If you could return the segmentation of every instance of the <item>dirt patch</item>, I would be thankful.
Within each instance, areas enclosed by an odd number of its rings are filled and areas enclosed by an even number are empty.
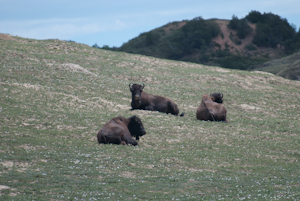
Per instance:
[[[169,33],[170,31],[179,29],[185,25],[186,25],[186,22],[180,22],[178,23],[173,23],[169,24],[164,28],[165,32]]]
[[[125,75],[115,74],[116,75],[111,75],[115,78],[119,79],[133,82],[138,82],[147,83],[158,84],[162,82],[158,80],[154,77],[148,76],[129,76]]]
[[[39,90],[42,88],[44,87],[40,85],[34,85],[26,83],[13,83],[9,84],[11,83],[0,82],[0,85],[2,85],[15,86],[22,87],[30,89]]]
[[[1,191],[4,190],[8,190],[8,189],[12,191],[16,191],[16,189],[14,188],[12,188],[8,186],[4,185],[0,185],[0,197],[2,195]],[[11,196],[17,196],[18,194],[19,193],[11,192],[8,194]]]
[[[232,72],[230,70],[222,68],[218,68],[217,67],[209,69],[212,71],[218,72],[227,73]]]
[[[125,171],[121,173],[121,176],[127,178],[136,178],[136,177],[135,173],[127,171]]]
[[[242,104],[240,105],[242,109],[247,110],[255,110],[256,111],[261,110],[261,108],[253,106],[251,106],[246,104]]]
[[[249,90],[260,90],[271,91],[275,89],[272,86],[268,85],[269,79],[270,78],[264,78],[260,76],[254,75],[255,74],[248,76],[250,75],[232,74],[228,74],[227,77],[232,77],[234,81],[231,81],[231,83],[242,88]],[[225,80],[225,77],[224,78]]]
[[[256,73],[269,75],[274,76],[274,74],[268,72],[260,71],[252,71],[252,73]]]
[[[1,162],[0,164],[5,167],[13,167],[14,166],[14,162],[10,161],[5,161],[7,162]]]
[[[210,172],[214,173],[218,171],[217,170],[209,169],[199,169],[188,167],[183,168],[182,170],[190,172]]]
[[[0,34],[0,39],[3,40],[11,40],[15,41],[17,40],[13,38],[9,35],[5,34]]]
[[[77,64],[69,63],[65,63],[67,64],[62,64],[61,67],[65,69],[69,70],[73,72],[77,72],[87,74],[88,74],[92,75],[96,77],[98,76],[94,73],[93,73]]]
[[[174,142],[178,143],[182,140],[178,139],[167,139],[166,141],[169,143],[174,143]]]
[[[276,58],[282,54],[282,50],[281,46],[277,46],[279,47],[275,49],[273,48],[269,48],[259,47],[254,44],[253,43],[253,39],[255,35],[256,25],[251,23],[247,24],[254,30],[243,39],[240,39],[237,35],[237,31],[231,29],[227,27],[230,21],[228,20],[217,20],[215,21],[219,26],[222,34],[221,34],[212,40],[217,44],[219,44],[219,47],[216,46],[215,49],[216,50],[220,49],[221,50],[229,49],[230,52],[234,54],[243,54],[247,56],[247,57],[251,56],[255,58],[257,57],[261,57],[263,55],[267,55],[271,58]],[[246,47],[249,45],[253,45],[256,49],[257,50],[248,50]]]
[[[18,162],[8,161],[4,161],[6,162],[1,162],[0,165],[1,165],[9,169],[10,170],[12,170],[14,166],[16,168],[18,172],[25,172],[28,168],[29,166],[30,168],[30,164],[26,162]]]
[[[226,20],[216,20],[216,22],[219,26],[223,35],[223,36],[220,35],[214,39],[212,40],[217,43],[221,46],[221,50],[227,49],[226,48],[226,44],[232,48],[230,48],[231,52],[239,51],[237,52],[239,52],[243,51],[246,45],[251,44],[254,36],[254,34],[250,34],[245,37],[245,39],[241,40],[241,44],[238,45],[232,41],[232,36],[236,37],[237,32],[234,30],[230,29],[227,27],[230,21]],[[250,24],[249,22],[250,27],[254,30],[253,33],[255,33],[255,28],[257,27],[253,24]]]
[[[10,187],[9,186],[1,185],[0,186],[0,192],[1,190],[10,189]]]
[[[215,82],[225,83],[228,82],[228,79],[220,77],[208,75],[192,74],[190,74],[190,77],[194,77],[196,79],[197,83],[205,83],[214,81]]]
[[[33,150],[42,149],[46,149],[46,147],[44,146],[32,146],[25,144],[20,146],[18,146],[26,150]]]

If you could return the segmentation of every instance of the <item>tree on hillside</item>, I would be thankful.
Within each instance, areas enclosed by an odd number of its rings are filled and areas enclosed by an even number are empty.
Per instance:
[[[232,20],[229,22],[228,27],[229,28],[237,31],[237,34],[240,39],[243,39],[249,34],[253,31],[251,27],[249,25],[245,19],[238,19],[238,17],[234,15],[233,14]]]
[[[251,11],[245,18],[247,20],[254,23],[257,23],[256,30],[256,35],[254,36],[253,43],[261,47],[269,47],[276,48],[278,44],[282,46],[286,46],[287,45],[289,40],[293,39],[296,35],[296,32],[294,27],[290,25],[286,19],[279,16],[271,13],[267,13],[261,14],[259,12],[255,11]]]
[[[262,16],[262,14],[258,11],[251,11],[245,18],[245,20],[250,22],[253,23],[257,23],[261,20]]]
[[[291,54],[295,52],[300,51],[300,27],[294,38],[290,40],[286,43],[286,46],[289,48],[286,50],[288,54]]]
[[[220,32],[221,32],[219,27],[216,23],[205,20],[201,17],[197,17],[192,20],[188,22],[187,22],[185,26],[183,26],[182,31],[181,38],[177,38],[184,44],[186,51],[191,51],[194,49],[199,49],[207,47],[211,42],[212,39],[220,34]]]

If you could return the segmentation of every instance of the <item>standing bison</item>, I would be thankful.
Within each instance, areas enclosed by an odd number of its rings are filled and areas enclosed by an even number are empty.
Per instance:
[[[136,137],[136,140],[139,140],[139,137],[145,135],[146,133],[141,120],[139,117],[135,116],[129,117],[131,118],[127,118],[120,116],[112,119],[104,125],[97,135],[98,142],[101,143],[108,144],[106,143],[121,144],[125,145],[130,144],[135,146],[139,144],[134,140],[133,141],[132,136]]]
[[[196,116],[198,120],[213,121],[223,121],[227,122],[226,115],[227,111],[222,103],[223,103],[223,94],[219,93],[212,93],[214,94],[206,95],[208,94],[203,95],[202,100],[197,110],[196,115]]]
[[[173,101],[167,98],[160,96],[150,94],[143,91],[143,90],[145,86],[143,83],[143,86],[138,84],[129,84],[130,91],[132,92],[132,99],[131,103],[132,109],[141,109],[146,110],[157,111],[165,113],[170,113],[174,115],[178,115],[179,114],[179,110],[176,103]],[[183,112],[180,116],[184,116]]]

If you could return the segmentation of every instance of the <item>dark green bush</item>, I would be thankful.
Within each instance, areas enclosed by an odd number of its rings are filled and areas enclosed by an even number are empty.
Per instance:
[[[92,47],[96,48],[100,48],[97,44],[96,42]]]
[[[250,69],[252,65],[254,65],[256,61],[252,61],[251,59],[236,55],[234,55],[230,54],[232,55],[224,58],[221,58],[217,61],[220,63],[221,67],[233,69],[248,70]]]
[[[168,35],[168,39],[165,41],[161,39],[156,51],[162,53],[159,55],[164,55],[164,58],[171,59],[180,60],[186,55],[188,55],[196,51],[206,50],[211,44],[212,39],[220,34],[220,29],[218,25],[214,22],[205,20],[200,17],[198,17],[190,21],[187,21],[185,25],[180,29],[174,30]],[[203,56],[198,60],[207,60],[207,56]]]
[[[275,48],[278,44],[283,46],[287,45],[287,43],[289,40],[294,38],[296,34],[294,27],[293,27],[288,23],[286,19],[280,17],[280,16],[270,13],[265,13],[254,21],[258,20],[256,28],[256,35],[254,36],[253,43],[261,47],[270,47]],[[253,20],[250,14],[246,17],[246,19]],[[256,15],[258,15],[257,12]]]
[[[159,39],[160,38],[159,34],[157,34],[152,31],[145,33],[145,38],[146,36],[145,40],[146,46],[150,46],[155,44]]]
[[[246,49],[250,51],[257,50],[257,49],[253,44],[249,44],[245,46],[245,50]]]
[[[256,11],[251,11],[245,18],[245,20],[250,22],[253,23],[258,23],[262,18],[262,14],[260,12]]]
[[[246,36],[252,32],[252,28],[249,25],[245,19],[238,19],[238,17],[234,15],[233,14],[232,20],[229,22],[228,27],[229,28],[237,31],[237,34],[240,39],[244,39]]]
[[[185,47],[186,50],[190,51],[194,49],[201,49],[206,47],[210,44],[212,39],[217,36],[221,33],[219,27],[216,23],[202,19],[201,17],[197,17],[197,18],[187,22],[185,26],[182,27],[182,33],[178,39],[178,42],[183,43]]]

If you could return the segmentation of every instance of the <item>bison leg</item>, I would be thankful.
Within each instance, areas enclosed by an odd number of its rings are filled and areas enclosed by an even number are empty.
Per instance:
[[[135,146],[139,144],[134,140],[132,138],[130,134],[123,132],[122,132],[120,133],[122,142],[124,141],[126,144],[130,144]]]
[[[121,144],[124,140],[122,138],[121,134],[118,134],[113,132],[109,133],[111,132],[104,134],[102,133],[98,134],[98,142],[100,143],[109,144],[107,143],[117,144]],[[129,144],[127,143],[126,142],[125,140],[125,143],[126,144]]]

